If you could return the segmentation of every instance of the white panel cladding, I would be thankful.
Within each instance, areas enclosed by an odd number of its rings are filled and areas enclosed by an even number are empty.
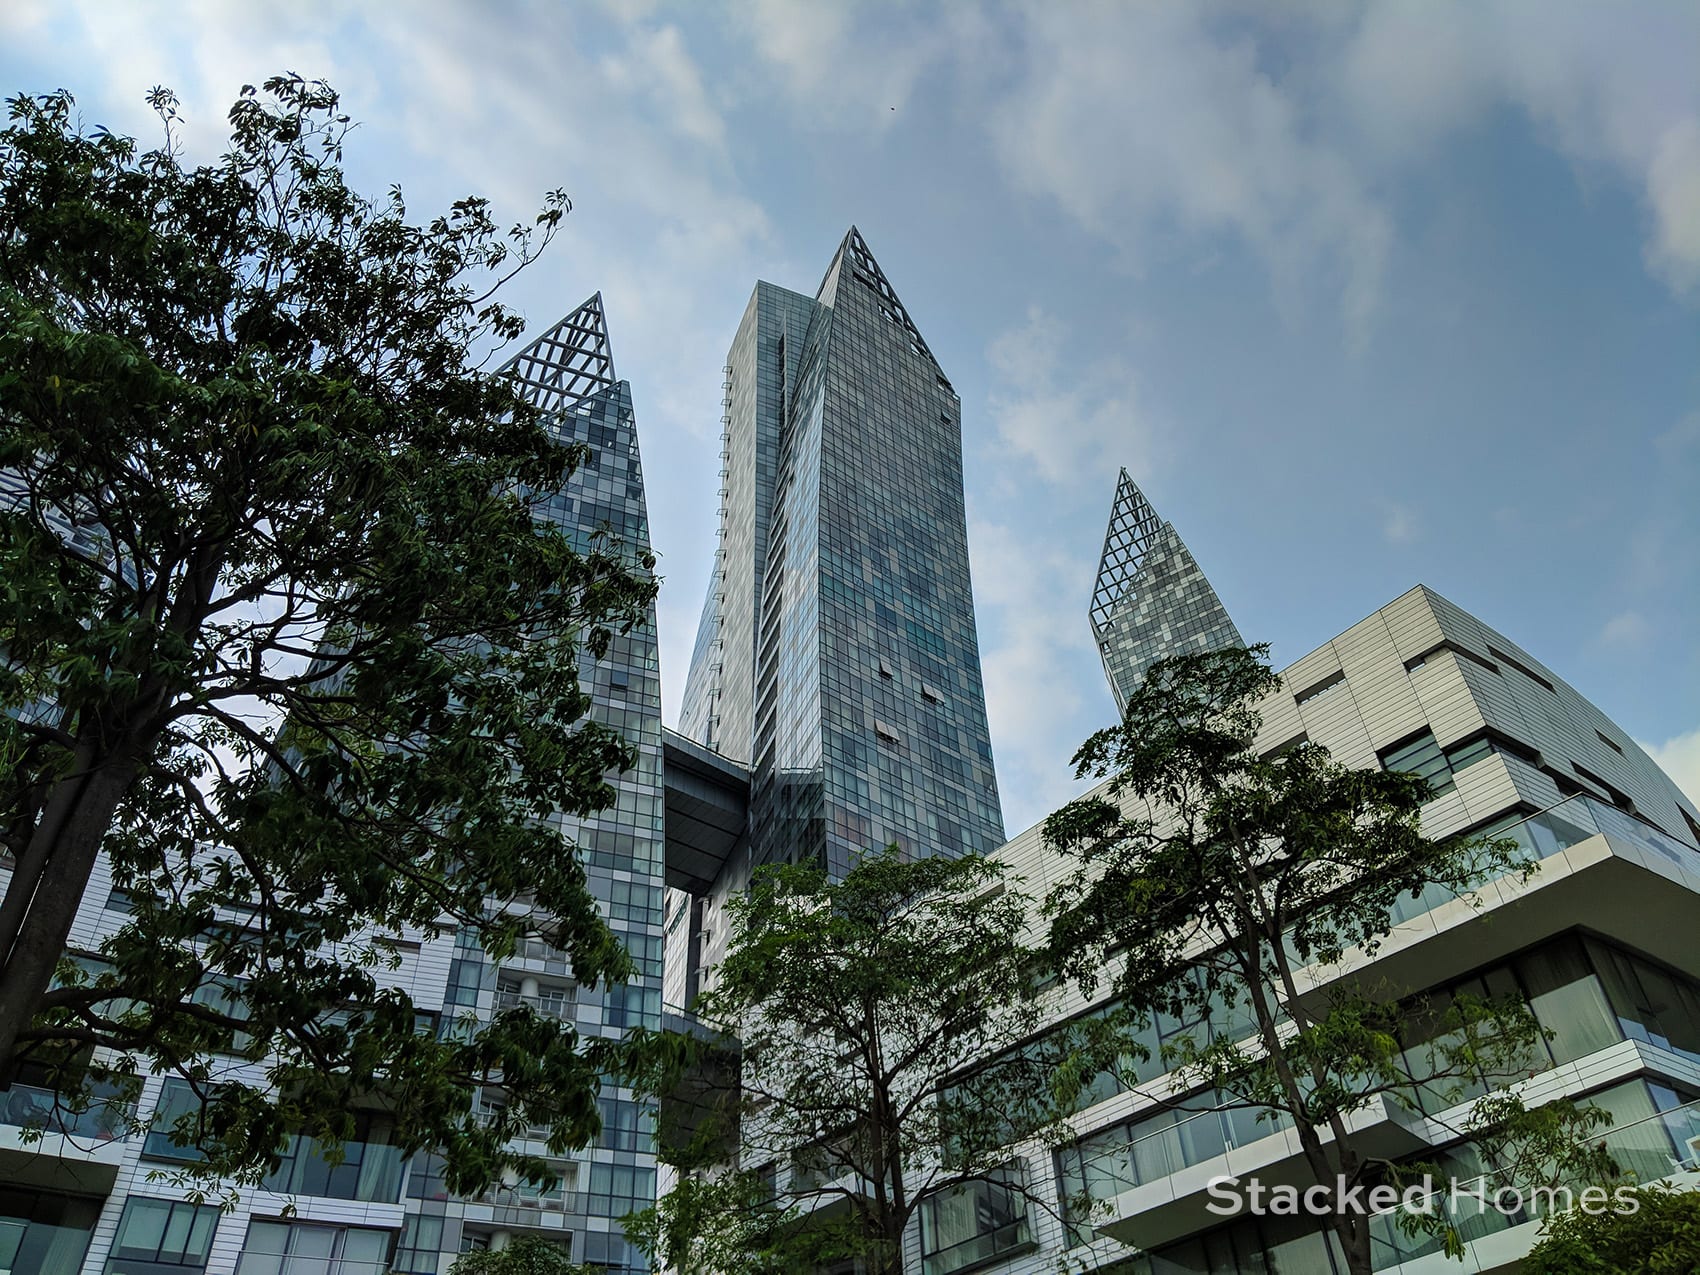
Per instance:
[[[1284,686],[1265,703],[1258,747],[1267,751],[1287,743],[1302,730],[1348,765],[1378,767],[1376,753],[1428,729],[1444,747],[1495,730],[1539,754],[1544,766],[1593,789],[1573,768],[1578,764],[1630,796],[1639,813],[1679,840],[1694,841],[1679,811],[1693,807],[1621,729],[1519,647],[1420,585],[1283,671]],[[1424,807],[1424,830],[1438,836],[1477,827],[1516,808],[1545,809],[1565,797],[1554,777],[1512,753],[1497,750],[1454,773],[1454,787]],[[1488,908],[1521,900],[1528,890],[1554,886],[1584,859],[1618,855],[1696,889],[1700,878],[1700,855],[1692,873],[1627,843],[1595,841],[1548,860],[1530,887],[1498,881],[1482,891]],[[1063,1259],[1090,1270],[1129,1252],[1106,1240],[1068,1251],[1060,1227],[1043,1209],[1031,1209],[1028,1217],[1040,1250],[984,1268],[993,1275],[1033,1275],[1056,1270]],[[1044,847],[1037,827],[1014,838],[998,852],[1040,900],[1073,865]],[[1569,1094],[1624,1075],[1629,1046],[1620,1045],[1543,1077]],[[1145,1095],[1124,1092],[1080,1114],[1075,1125],[1084,1134],[1114,1125],[1151,1100]],[[1033,1188],[1056,1200],[1055,1162],[1048,1149],[1030,1146],[1020,1149]],[[1076,989],[1060,990],[1052,1007],[1056,1021],[1077,1013],[1089,1003]],[[1435,932],[1443,914],[1417,916],[1399,929],[1407,937]],[[1294,698],[1338,672],[1346,677],[1300,706]],[[1444,641],[1500,667],[1498,672],[1438,647]],[[1450,923],[1470,927],[1493,923],[1462,910]],[[1496,657],[1509,656],[1551,685],[1552,690]],[[1667,1073],[1676,1058],[1672,1054],[1660,1061]],[[1634,945],[1634,935],[1617,933],[1619,940]],[[1428,657],[1412,670],[1406,662]]]
[[[1402,664],[1432,649],[1444,639],[1440,623],[1428,602],[1426,590],[1417,586],[1379,611],[1386,624],[1388,633]]]

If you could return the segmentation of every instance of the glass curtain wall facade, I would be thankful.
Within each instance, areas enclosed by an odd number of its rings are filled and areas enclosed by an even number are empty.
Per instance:
[[[727,360],[720,525],[714,566],[684,698],[681,733],[752,768],[751,837],[753,862],[815,861],[837,878],[868,848],[896,843],[913,856],[991,851],[1004,841],[986,718],[966,547],[959,399],[861,237],[852,227],[813,298],[758,283]]]
[[[571,1023],[583,1036],[618,1037],[631,1027],[659,1028],[662,975],[663,858],[660,683],[654,610],[643,625],[613,639],[605,659],[580,654],[579,679],[592,698],[591,718],[618,731],[638,749],[638,763],[615,781],[615,805],[589,818],[554,817],[564,837],[574,845],[605,916],[634,959],[634,975],[624,986],[587,988],[577,984],[567,955],[533,938],[497,970],[474,943],[458,943],[451,966],[445,1017],[472,1012],[482,1016],[519,1003]],[[534,1230],[567,1243],[575,1259],[594,1259],[617,1271],[647,1269],[639,1254],[625,1242],[617,1218],[654,1200],[655,1158],[649,1137],[650,1115],[626,1090],[609,1088],[601,1096],[604,1131],[594,1147],[556,1165],[563,1183],[549,1193],[521,1185],[497,1188],[476,1202],[450,1198],[426,1156],[415,1160],[405,1197],[410,1214],[394,1260],[396,1275],[438,1275],[440,1251],[484,1246],[497,1231]],[[617,547],[634,564],[649,548],[648,519],[630,384],[616,378],[600,294],[595,295],[516,356],[508,366],[530,399],[546,413],[545,426],[562,445],[586,444],[590,451],[567,489],[553,496],[539,512],[559,526],[582,552],[597,544]],[[620,1182],[620,1190],[598,1190],[604,1182]],[[535,1154],[546,1154],[539,1129]]]

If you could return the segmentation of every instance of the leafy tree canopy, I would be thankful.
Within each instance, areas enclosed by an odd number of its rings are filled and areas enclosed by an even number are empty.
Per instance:
[[[450,1275],[591,1275],[591,1268],[572,1262],[566,1248],[556,1242],[534,1235],[516,1236],[504,1249],[467,1252],[451,1265]]]
[[[1520,1266],[1521,1275],[1615,1275],[1630,1271],[1651,1275],[1689,1275],[1700,1269],[1700,1192],[1648,1186],[1634,1191],[1635,1212],[1623,1212],[1614,1201],[1611,1207],[1593,1209],[1573,1208],[1547,1217],[1542,1234]]]
[[[1415,774],[1346,768],[1310,742],[1264,756],[1255,748],[1262,700],[1280,687],[1260,647],[1173,658],[1154,665],[1117,726],[1093,735],[1075,756],[1079,774],[1108,780],[1045,821],[1046,841],[1079,860],[1075,872],[1050,896],[1050,953],[1059,968],[1090,992],[1108,969],[1114,997],[1143,1029],[1159,1018],[1172,1027],[1159,1050],[1144,1044],[1147,1077],[1171,1071],[1188,1098],[1181,1109],[1246,1108],[1260,1120],[1293,1128],[1314,1181],[1328,1190],[1440,1174],[1439,1165],[1392,1165],[1366,1152],[1348,1117],[1381,1100],[1435,1115],[1492,1089],[1460,1126],[1493,1171],[1511,1182],[1610,1177],[1611,1160],[1586,1141],[1607,1113],[1559,1102],[1529,1112],[1509,1086],[1544,1066],[1543,1031],[1525,1003],[1456,996],[1439,1001],[1355,972],[1392,930],[1391,910],[1402,899],[1460,897],[1495,875],[1529,875],[1535,864],[1514,840],[1425,837],[1418,816],[1430,790]],[[1345,1208],[1330,1221],[1353,1272],[1370,1272],[1370,1228],[1364,1213]],[[1438,1227],[1454,1251],[1461,1241],[1438,1212],[1401,1215],[1402,1227]]]
[[[867,856],[837,884],[814,866],[778,866],[759,870],[748,893],[730,899],[730,947],[697,1011],[736,1035],[741,1053],[726,1103],[698,1102],[688,1128],[664,1119],[664,1157],[683,1170],[680,1185],[638,1220],[633,1232],[663,1263],[685,1272],[794,1272],[854,1258],[881,1275],[901,1273],[903,1232],[930,1195],[978,1182],[1020,1201],[1026,1185],[1003,1169],[1014,1139],[1059,1135],[1072,1095],[1066,1083],[1053,1084],[1068,1056],[1101,1044],[1089,1029],[1045,1057],[1009,1051],[1038,1025],[1033,953],[1021,940],[1033,908],[1003,864],[980,857],[907,861],[894,849]],[[963,1075],[966,1062],[1002,1054],[1002,1065]]]
[[[583,451],[554,444],[511,380],[481,373],[478,356],[523,328],[494,293],[546,245],[569,203],[556,191],[533,222],[501,232],[484,199],[466,198],[427,224],[413,224],[398,188],[375,200],[348,188],[339,165],[348,122],[329,87],[288,75],[244,91],[231,110],[229,152],[198,168],[181,158],[171,94],[151,95],[167,128],[157,150],[79,122],[68,94],[13,98],[0,147],[0,843],[14,865],[0,902],[0,1075],[111,1095],[143,1068],[183,1077],[202,1101],[173,1124],[174,1136],[205,1153],[204,1172],[261,1176],[292,1133],[338,1142],[373,1108],[403,1149],[441,1148],[451,1186],[475,1191],[516,1161],[502,1145],[520,1125],[548,1125],[556,1150],[594,1136],[597,1077],[620,1063],[613,1050],[523,1010],[442,1032],[384,978],[418,941],[454,930],[499,958],[530,934],[565,950],[582,982],[622,978],[628,958],[600,917],[578,859],[551,820],[604,807],[633,750],[587,719],[578,661],[650,614],[654,566],[607,542],[578,547],[532,512],[570,479]],[[103,851],[125,923],[90,959],[61,962],[71,924]],[[486,1084],[506,1091],[505,1117],[483,1124],[468,1114],[473,1090]]]

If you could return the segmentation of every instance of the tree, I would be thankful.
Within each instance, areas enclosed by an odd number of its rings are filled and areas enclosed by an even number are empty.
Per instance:
[[[82,132],[68,94],[13,98],[0,156],[0,842],[14,866],[0,902],[0,1078],[38,1075],[71,1094],[133,1085],[139,1067],[179,1075],[201,1100],[174,1122],[174,1136],[205,1154],[204,1172],[259,1178],[295,1134],[333,1145],[353,1134],[358,1107],[381,1104],[403,1149],[440,1148],[451,1187],[476,1191],[508,1166],[543,1171],[502,1148],[513,1129],[543,1123],[559,1149],[594,1136],[596,1080],[619,1060],[552,1021],[518,1010],[473,1031],[437,1032],[378,974],[404,942],[456,925],[498,959],[531,933],[567,951],[582,982],[621,978],[629,967],[554,820],[603,807],[635,753],[613,732],[587,720],[577,661],[649,614],[654,566],[607,542],[580,552],[532,510],[567,483],[583,453],[553,443],[511,380],[482,374],[477,354],[523,328],[494,293],[547,245],[569,203],[556,191],[533,223],[501,233],[482,199],[466,198],[425,226],[410,224],[399,189],[376,201],[348,189],[339,165],[348,122],[329,87],[288,75],[245,90],[230,112],[230,151],[206,167],[183,163],[170,92],[153,91],[166,142],[150,152],[101,128]],[[130,918],[94,959],[62,962],[69,927],[101,852]],[[479,1085],[507,1089],[506,1118],[481,1124],[469,1111]],[[214,1077],[216,1055],[266,1063],[263,1083]]]
[[[1646,1187],[1633,1191],[1634,1211],[1628,1211],[1615,1199],[1611,1208],[1574,1208],[1546,1217],[1541,1236],[1519,1267],[1523,1275],[1613,1275],[1631,1270],[1649,1275],[1689,1275],[1700,1268],[1700,1192],[1662,1187]]]
[[[1390,910],[1401,897],[1463,896],[1494,875],[1532,873],[1535,864],[1510,840],[1424,837],[1418,820],[1428,783],[1413,774],[1345,768],[1309,742],[1266,757],[1254,750],[1261,700],[1280,686],[1259,647],[1169,659],[1154,665],[1117,726],[1093,735],[1076,754],[1077,775],[1109,779],[1107,785],[1053,813],[1043,828],[1048,844],[1080,859],[1077,868],[1049,899],[1051,958],[1090,993],[1106,968],[1122,1006],[1146,1025],[1156,1016],[1194,1026],[1149,1056],[1155,1072],[1173,1072],[1183,1089],[1203,1090],[1205,1106],[1240,1107],[1292,1126],[1314,1181],[1340,1204],[1328,1219],[1353,1272],[1371,1271],[1370,1220],[1352,1189],[1439,1173],[1435,1165],[1391,1165],[1367,1153],[1347,1118],[1378,1099],[1438,1111],[1495,1086],[1463,1129],[1507,1181],[1609,1177],[1614,1166],[1584,1138],[1608,1116],[1562,1102],[1526,1111],[1509,1083],[1529,1076],[1543,1031],[1524,1004],[1458,996],[1444,1004],[1350,976],[1316,984],[1309,975],[1339,964],[1352,949],[1370,958],[1391,929]],[[1447,1226],[1438,1212],[1399,1215],[1404,1229]],[[1444,1231],[1449,1250],[1459,1251],[1457,1234]]]
[[[516,1236],[504,1249],[467,1252],[451,1265],[450,1275],[591,1275],[591,1269],[571,1262],[567,1249],[563,1245],[535,1235]]]
[[[1001,863],[978,857],[907,861],[894,849],[867,856],[836,885],[814,866],[778,866],[759,870],[748,893],[730,899],[730,948],[696,1011],[736,1035],[742,1052],[725,1106],[697,1112],[694,1137],[671,1136],[664,1121],[662,1157],[682,1170],[679,1185],[628,1228],[656,1259],[679,1271],[788,1275],[855,1258],[877,1275],[901,1275],[903,1235],[926,1200],[978,1183],[1003,1200],[1028,1199],[1024,1183],[1004,1170],[1011,1144],[1023,1136],[1059,1135],[1071,1093],[1050,1083],[1071,1054],[1101,1043],[1087,1032],[1045,1056],[1013,1057],[1002,1066],[963,1076],[964,1062],[1001,1053],[1030,1034],[1038,1023],[1033,952],[1020,941],[1032,907]]]

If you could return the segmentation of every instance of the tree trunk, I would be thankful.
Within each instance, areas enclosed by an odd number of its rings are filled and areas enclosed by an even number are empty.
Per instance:
[[[1345,1214],[1334,1223],[1333,1229],[1340,1242],[1350,1275],[1373,1275],[1373,1258],[1369,1217]]]
[[[50,796],[41,819],[20,863],[40,867],[32,892],[29,880],[14,881],[4,907],[18,917],[16,936],[0,965],[0,1080],[11,1071],[19,1035],[27,1028],[51,982],[114,813],[140,769],[136,761],[111,756],[85,776],[61,781]]]

